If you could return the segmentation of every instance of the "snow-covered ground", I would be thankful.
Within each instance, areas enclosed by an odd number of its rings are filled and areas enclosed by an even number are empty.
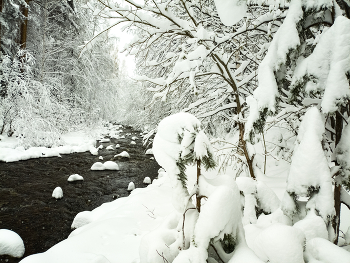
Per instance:
[[[87,133],[83,131],[78,131],[65,134],[62,137],[62,146],[52,147],[53,148],[39,147],[33,147],[26,149],[19,145],[19,141],[17,138],[2,136],[0,138],[0,160],[6,162],[12,162],[34,158],[47,157],[60,156],[60,154],[68,154],[72,153],[79,152],[91,151],[92,155],[96,150],[95,145],[96,139]]]

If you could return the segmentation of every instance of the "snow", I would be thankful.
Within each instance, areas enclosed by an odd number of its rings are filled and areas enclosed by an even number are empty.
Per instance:
[[[59,157],[63,154],[68,154],[77,152],[81,152],[90,151],[92,155],[97,155],[97,149],[93,146],[95,146],[95,140],[90,138],[92,137],[86,133],[82,131],[77,132],[72,132],[62,135],[62,146],[58,146],[50,148],[42,147],[32,147],[28,149],[24,149],[23,147],[19,146],[19,142],[18,138],[10,138],[6,136],[2,136],[2,138],[0,141],[0,161],[9,162],[14,162],[22,160],[26,160],[34,158],[49,157]]]
[[[295,150],[293,156],[288,181],[287,189],[288,191],[297,193],[298,195],[307,196],[309,186],[319,187],[321,183],[325,180],[330,182],[330,172],[328,167],[328,163],[324,154],[321,143],[322,135],[325,130],[322,117],[317,108],[313,107],[307,111],[300,126],[298,137],[299,145]]]
[[[348,124],[344,127],[341,138],[336,148],[336,158],[339,164],[348,171],[349,174],[350,172],[350,124]]]
[[[135,145],[137,143],[135,141],[131,141],[130,143],[131,145]]]
[[[151,179],[149,177],[145,177],[143,181],[144,184],[151,184]]]
[[[72,176],[71,174],[67,180],[70,182],[77,181],[85,180],[84,179],[81,175],[77,174],[72,174]]]
[[[299,130],[295,152],[304,147],[304,152],[311,156],[293,157],[292,165],[282,160],[277,162],[271,156],[267,156],[266,173],[260,172],[261,162],[258,157],[261,151],[257,146],[250,146],[256,153],[256,180],[246,177],[239,177],[234,180],[235,171],[229,167],[225,174],[219,174],[217,169],[209,172],[203,170],[197,187],[196,182],[196,166],[187,166],[188,194],[176,178],[177,168],[174,164],[183,153],[188,153],[190,147],[195,150],[198,158],[205,156],[210,145],[208,138],[200,129],[200,122],[192,115],[180,113],[165,119],[165,123],[159,125],[153,148],[156,158],[163,166],[158,172],[158,178],[153,181],[146,177],[148,186],[142,189],[138,188],[131,182],[128,187],[131,192],[130,196],[107,203],[91,211],[83,211],[77,214],[71,226],[74,230],[69,237],[43,253],[32,255],[22,260],[21,263],[71,263],[76,262],[97,263],[146,262],[163,263],[164,259],[156,252],[162,253],[169,262],[205,262],[208,256],[207,251],[209,240],[217,241],[226,233],[232,233],[238,242],[233,253],[226,254],[225,262],[240,263],[260,263],[268,261],[272,263],[303,263],[303,257],[311,263],[350,262],[349,253],[345,249],[337,247],[326,240],[328,233],[326,226],[327,216],[333,213],[331,201],[332,188],[329,168],[322,170],[319,166],[326,167],[322,155],[316,150],[323,137],[324,129],[324,120],[317,108],[311,108],[304,117]],[[300,208],[304,213],[295,220],[287,211],[295,211],[296,203],[285,190],[293,190],[306,194],[304,182],[320,186],[319,192]],[[191,203],[183,205],[197,189],[200,195],[207,196],[202,201],[201,214],[195,209],[188,210],[185,214],[185,249],[179,250],[182,246],[182,226],[183,210],[178,210],[178,204],[182,202],[182,207],[195,208]],[[346,158],[349,133],[345,132],[337,150],[338,158]],[[103,170],[117,167],[116,162],[95,163],[92,170]],[[313,169],[308,171],[306,158],[318,158]],[[5,138],[0,143],[7,142],[6,147],[13,149],[19,148]],[[255,210],[256,204],[265,212],[258,217]],[[299,180],[291,179],[293,175],[300,176]],[[285,193],[286,200],[279,204]],[[0,253],[2,247],[0,231]],[[306,252],[302,251],[306,241]],[[279,134],[275,130],[273,136]],[[270,139],[266,134],[266,142]],[[207,262],[215,262],[212,258]],[[240,190],[244,196],[240,197]],[[350,240],[347,233],[346,240]]]
[[[208,148],[210,152],[213,152],[211,146],[210,142],[208,138],[205,134],[204,131],[200,131],[196,136],[194,148],[194,150],[196,157],[197,160],[201,159],[206,156],[208,156]]]
[[[57,199],[61,199],[63,196],[63,191],[61,187],[56,187],[53,192],[52,194],[52,198],[53,197]]]
[[[130,191],[134,190],[135,188],[135,184],[132,182],[131,181],[128,185],[128,186],[127,190]]]
[[[4,229],[0,229],[0,255],[8,255],[13,257],[20,258],[22,257],[25,251],[25,249],[23,241],[19,235],[13,231],[12,230]]]
[[[144,154],[149,155],[153,155],[153,150],[151,149],[147,149],[146,153]]]
[[[103,160],[103,157],[101,156],[99,156],[99,160]]]
[[[227,26],[231,26],[235,24],[244,17],[246,16],[247,8],[247,6],[246,1],[234,0],[230,1],[224,0],[214,0],[220,18],[223,24]]]
[[[260,232],[255,238],[254,242],[250,242],[253,244],[250,248],[254,251],[257,256],[265,262],[268,261],[272,263],[278,263],[282,262],[287,263],[304,263],[303,256],[304,235],[302,231],[298,229],[293,227],[280,224],[273,224]]]
[[[110,142],[110,139],[108,138],[104,138],[99,141],[102,143]]]
[[[110,145],[106,147],[106,150],[114,150],[113,145]]]
[[[119,168],[118,164],[112,161],[106,161],[105,163],[97,162],[92,165],[91,170],[119,170]]]
[[[241,217],[239,195],[238,187],[219,186],[209,197],[205,204],[202,207],[195,228],[194,235],[195,243],[198,247],[207,248],[208,245],[211,238],[218,237],[223,238],[223,233],[233,233],[236,237],[236,232],[239,227]]]
[[[306,241],[308,241],[316,237],[318,237],[326,239],[328,238],[328,234],[327,227],[325,223],[321,217],[316,215],[314,211],[310,212],[308,212],[307,216],[303,219],[294,224],[293,227],[300,229],[304,233]]]
[[[350,262],[350,252],[347,251],[335,245],[329,241],[323,238],[318,237],[310,240],[306,242],[306,254],[309,261],[313,260],[315,260],[311,262],[334,263],[346,263]]]
[[[112,161],[107,161],[103,164],[106,170],[119,170],[119,168],[118,164]]]
[[[300,62],[295,71],[292,83],[292,87],[297,82],[305,75],[314,76],[315,79],[309,81],[306,90],[309,93],[313,91],[324,91],[321,104],[323,114],[324,113],[334,113],[338,108],[338,104],[340,103],[346,98],[350,98],[350,93],[348,81],[346,76],[346,72],[350,72],[350,59],[349,55],[350,51],[350,34],[349,30],[350,24],[350,20],[342,16],[338,16],[335,20],[334,24],[327,30],[322,33],[313,53],[308,57]]]
[[[257,101],[257,105],[259,110],[266,108],[275,113],[275,100],[278,93],[277,85],[274,73],[280,66],[282,64],[286,62],[288,50],[295,48],[300,45],[300,40],[296,24],[303,18],[303,13],[301,0],[293,0],[290,4],[287,16],[275,35],[269,47],[267,54],[259,65],[258,74],[259,85],[254,92],[254,97]],[[257,113],[253,113],[248,121],[248,122],[253,123],[256,121]],[[249,103],[255,107],[251,111],[257,108],[254,103]]]
[[[119,157],[130,158],[130,156],[128,152],[124,151],[114,156],[115,157]]]

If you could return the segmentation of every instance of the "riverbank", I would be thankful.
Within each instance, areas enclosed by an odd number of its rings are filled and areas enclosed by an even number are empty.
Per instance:
[[[129,195],[127,188],[130,181],[134,182],[138,189],[146,186],[143,182],[144,177],[148,176],[153,180],[157,175],[158,165],[155,160],[151,159],[151,155],[144,154],[146,150],[142,145],[142,139],[139,131],[135,131],[128,127],[123,127],[117,138],[110,138],[109,142],[98,142],[97,147],[102,144],[104,148],[98,150],[98,155],[93,155],[89,152],[65,154],[58,157],[40,158],[8,163],[0,162],[0,228],[10,229],[19,234],[23,240],[26,249],[24,257],[36,253],[44,252],[57,243],[67,238],[71,231],[71,225],[76,214],[82,211],[91,210],[107,202]],[[104,162],[112,159],[118,163],[120,170],[90,171],[92,164],[96,162]],[[52,198],[52,192],[57,185],[63,189],[63,198],[59,200]],[[68,177],[72,174],[78,174],[84,177],[84,181],[68,182]],[[18,263],[21,259],[15,259],[8,256],[0,256],[0,262]],[[114,158],[115,155],[127,150],[131,158]],[[105,149],[112,144],[113,150]],[[104,160],[99,160],[101,155]],[[131,144],[132,140],[136,144]],[[120,147],[116,148],[117,143]]]

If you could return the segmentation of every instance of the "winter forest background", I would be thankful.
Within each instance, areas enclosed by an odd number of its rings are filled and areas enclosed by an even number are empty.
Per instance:
[[[235,248],[246,242],[237,218],[231,215],[211,223],[211,213],[220,213],[215,206],[225,205],[234,214],[236,205],[242,208],[242,221],[246,235],[253,229],[245,226],[257,224],[262,215],[274,215],[268,220],[290,227],[295,226],[305,232],[302,250],[306,253],[288,262],[349,262],[349,254],[341,254],[331,243],[343,247],[350,245],[350,230],[339,230],[341,213],[350,208],[350,1],[346,0],[166,0],[70,0],[66,1],[36,0],[0,0],[0,35],[1,39],[0,68],[0,135],[18,137],[25,149],[36,146],[54,147],[62,145],[61,135],[67,132],[87,127],[91,130],[106,121],[121,123],[149,131],[148,138],[156,134],[154,149],[155,158],[168,174],[174,174],[173,186],[179,197],[178,211],[184,218],[189,209],[196,209],[197,214],[189,216],[192,239],[184,235],[167,248],[159,248],[166,256],[148,256],[151,262],[205,262],[208,256],[205,251],[209,245],[214,246],[224,262],[244,262]],[[238,191],[221,188],[219,195],[207,185],[202,186],[198,175],[195,190],[187,189],[185,166],[195,164],[200,171],[215,167],[220,172],[230,171],[231,178],[237,178]],[[283,172],[287,172],[287,184],[281,200],[265,185],[260,184],[260,178],[267,178],[275,166],[283,167]],[[280,262],[281,257],[261,256],[247,240],[248,245],[260,259],[245,251],[241,253],[252,262]],[[135,71],[131,75],[120,55],[121,51],[135,61]],[[128,32],[133,38],[121,48],[121,31]],[[287,228],[271,229],[298,240]],[[169,119],[163,118],[179,112],[191,113],[173,117]],[[197,200],[191,205],[183,201],[193,196]],[[332,256],[322,255],[322,248],[326,248]],[[204,210],[200,211],[201,199],[205,199]],[[169,149],[161,146],[165,139]],[[315,238],[329,241],[326,245]],[[236,197],[242,201],[226,201]],[[334,254],[343,255],[335,261]],[[205,147],[198,146],[200,141]]]

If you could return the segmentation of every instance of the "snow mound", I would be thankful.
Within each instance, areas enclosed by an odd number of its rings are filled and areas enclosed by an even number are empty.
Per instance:
[[[347,251],[335,245],[329,241],[325,239],[317,237],[310,240],[306,243],[306,255],[309,260],[308,262],[337,263],[346,263],[350,262],[350,252]]]
[[[90,153],[93,155],[98,155],[98,148],[93,147],[90,149]]]
[[[103,164],[104,163],[98,162],[97,162],[92,165],[91,170],[105,170],[105,168]]]
[[[134,136],[131,138],[133,141],[139,139],[135,136]]]
[[[130,155],[125,151],[122,152],[114,156],[115,157],[119,157],[130,158]]]
[[[148,155],[153,155],[153,149],[148,149],[145,154]]]
[[[72,174],[74,175],[70,175],[68,179],[69,182],[78,181],[84,180],[84,178],[78,174]]]
[[[131,191],[135,189],[135,184],[132,182],[130,182],[128,186],[128,189],[126,190]]]
[[[103,160],[103,157],[101,156],[98,157],[100,158],[98,159]]]
[[[273,224],[260,232],[260,233],[256,235],[254,242],[250,243],[250,245],[254,244],[251,248],[259,258],[266,262],[277,263],[281,262],[286,263],[304,263],[303,254],[304,235],[302,231],[298,229],[293,227],[280,224]]]
[[[75,217],[71,226],[72,229],[75,229],[83,226],[92,222],[93,220],[93,214],[89,211],[81,211],[83,212],[79,212]]]
[[[99,141],[102,143],[110,142],[110,139],[106,138],[104,138]]]
[[[135,145],[137,143],[135,141],[131,141],[130,143],[131,145]]]
[[[118,164],[112,161],[108,161],[104,163],[104,166],[106,170],[119,170],[119,168]]]
[[[112,161],[106,161],[105,163],[97,162],[92,165],[91,170],[119,170],[119,168],[118,164]]]
[[[113,145],[110,145],[106,147],[106,150],[114,150]]]
[[[61,187],[56,187],[53,192],[52,194],[52,198],[53,197],[57,199],[61,199],[63,196],[63,191]]]
[[[22,257],[25,251],[25,249],[23,241],[19,235],[13,231],[5,229],[0,229],[0,255],[8,255],[13,257],[20,258]]]
[[[151,179],[149,177],[145,177],[143,181],[144,184],[151,184]]]
[[[292,226],[303,231],[306,239],[306,241],[308,241],[314,238],[319,237],[326,239],[328,239],[328,234],[327,227],[323,219],[315,214],[310,212],[305,218],[299,221]]]
[[[116,144],[115,147],[116,148],[120,148],[120,144]]]

